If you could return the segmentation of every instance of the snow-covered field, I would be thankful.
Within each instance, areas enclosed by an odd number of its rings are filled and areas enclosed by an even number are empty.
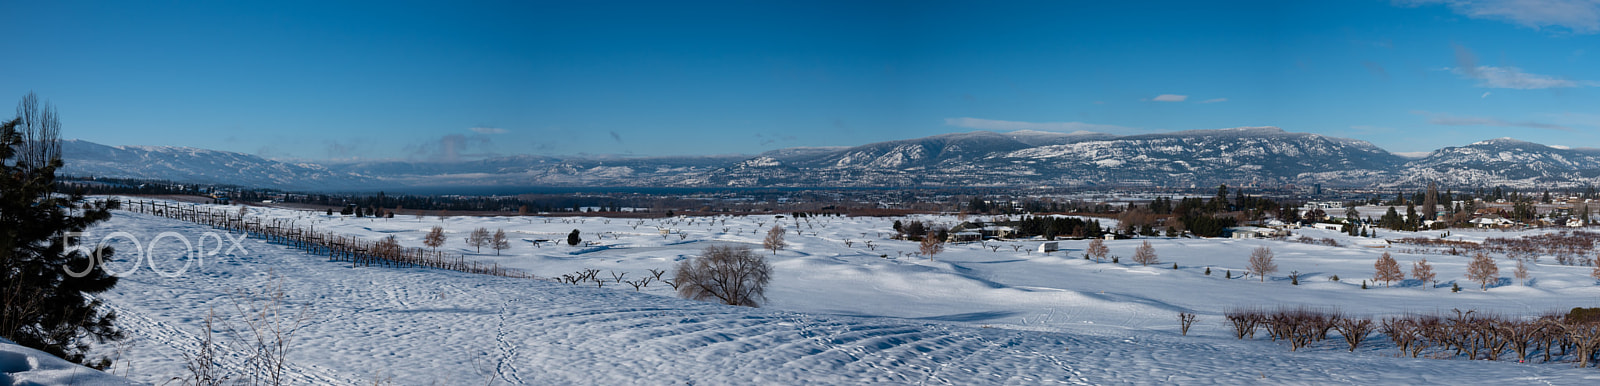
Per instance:
[[[1082,260],[1085,241],[1062,241],[1063,251],[1047,255],[1035,251],[1038,241],[953,245],[934,258],[906,256],[917,249],[914,242],[889,240],[893,220],[919,220],[954,225],[954,216],[875,218],[820,217],[801,222],[769,216],[645,220],[541,217],[357,218],[300,211],[252,208],[254,215],[296,219],[297,224],[376,239],[393,234],[402,244],[420,247],[429,227],[444,226],[451,238],[443,249],[551,278],[592,267],[608,280],[603,288],[426,269],[358,268],[253,239],[231,255],[215,256],[171,278],[140,268],[102,297],[117,310],[132,339],[98,349],[104,354],[123,351],[114,373],[157,384],[184,375],[184,354],[195,352],[206,309],[227,313],[240,298],[236,292],[282,283],[290,311],[307,311],[307,325],[296,334],[290,373],[298,380],[322,384],[392,382],[402,384],[514,383],[518,384],[983,383],[1033,384],[1200,383],[1591,384],[1600,380],[1600,369],[1577,369],[1566,363],[1527,363],[1395,358],[1398,351],[1378,334],[1353,354],[1336,338],[1297,352],[1263,338],[1234,340],[1221,314],[1231,307],[1319,306],[1375,317],[1411,312],[1444,312],[1456,307],[1528,315],[1595,304],[1600,290],[1586,268],[1533,263],[1531,285],[1505,284],[1485,292],[1463,278],[1466,257],[1428,255],[1443,285],[1432,289],[1414,280],[1360,289],[1381,250],[1357,246],[1339,232],[1300,230],[1298,235],[1341,240],[1341,247],[1266,240],[1148,238],[1163,263],[1143,268],[1126,259],[1143,240],[1106,241],[1120,264]],[[656,282],[638,292],[628,284],[609,282],[613,271],[634,280],[719,244],[744,244],[770,256],[775,271],[764,309],[732,307],[677,299],[669,286]],[[195,239],[212,228],[145,215],[117,211],[115,218],[91,230],[96,237],[123,230],[146,242],[167,231]],[[1276,250],[1280,272],[1267,278],[1241,278],[1251,249],[1266,245]],[[462,240],[477,227],[505,230],[514,241],[510,250],[478,252]],[[155,267],[176,271],[184,245],[169,238],[152,247]],[[775,221],[787,229],[788,248],[772,255],[759,244]],[[574,228],[597,246],[533,245],[535,239],[561,240]],[[1200,315],[1189,336],[1179,336],[1176,314],[1182,310]],[[1450,238],[1470,240],[1509,234],[1456,231]],[[131,270],[130,252],[121,252],[113,270]],[[1423,256],[1395,254],[1404,268]],[[1501,258],[1501,275],[1510,278],[1513,264]],[[1291,270],[1303,274],[1297,287],[1285,277]],[[119,250],[132,251],[131,243],[118,237]],[[1467,290],[1450,293],[1453,279]],[[225,355],[224,367],[239,364]]]

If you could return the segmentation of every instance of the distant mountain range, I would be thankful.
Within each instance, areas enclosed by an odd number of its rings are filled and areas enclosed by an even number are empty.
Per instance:
[[[789,148],[748,156],[621,158],[562,158],[522,155],[461,162],[425,162],[289,163],[238,153],[181,147],[107,146],[79,140],[63,141],[64,174],[314,190],[361,190],[404,187],[472,186],[476,187],[923,187],[1042,186],[1063,187],[1144,185],[1182,187],[1218,184],[1369,186],[1418,185],[1433,180],[1447,186],[1555,187],[1600,183],[1600,150],[1561,148],[1503,138],[1437,150],[1419,159],[1406,159],[1364,141],[1280,130],[1274,127],[1248,127],[1125,136],[1095,133],[1066,134],[1031,131],[1001,133],[981,131],[875,143],[851,147]]]

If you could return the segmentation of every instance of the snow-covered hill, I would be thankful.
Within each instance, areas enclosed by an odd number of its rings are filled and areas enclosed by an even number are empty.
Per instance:
[[[484,217],[358,219],[300,211],[252,209],[252,215],[288,219],[360,238],[395,236],[403,245],[418,246],[430,226],[441,225],[452,235],[443,250],[549,277],[591,267],[608,279],[603,288],[425,269],[359,268],[251,239],[238,251],[209,257],[181,274],[165,276],[147,270],[179,271],[184,244],[170,240],[148,247],[154,256],[103,296],[133,337],[123,349],[137,379],[158,383],[183,374],[183,354],[195,352],[205,310],[230,310],[238,292],[282,283],[291,313],[306,310],[309,316],[291,358],[291,378],[300,383],[497,384],[1198,384],[1594,384],[1600,372],[1567,364],[1396,358],[1397,348],[1381,336],[1371,337],[1353,354],[1336,338],[1292,353],[1281,341],[1233,339],[1221,313],[1235,307],[1313,306],[1338,308],[1349,315],[1377,317],[1460,308],[1522,316],[1588,304],[1600,291],[1585,268],[1533,262],[1529,285],[1507,283],[1487,291],[1448,292],[1448,283],[1462,279],[1466,258],[1369,248],[1338,232],[1301,230],[1305,236],[1336,239],[1341,247],[1269,240],[1173,239],[1107,241],[1114,255],[1127,256],[1143,241],[1151,241],[1164,263],[1154,266],[1082,260],[1083,241],[1065,241],[1062,254],[1041,255],[1024,242],[954,245],[934,258],[905,256],[917,243],[889,239],[882,231],[894,220],[955,221],[946,215],[899,218],[821,218],[793,227],[789,248],[769,256],[775,268],[766,308],[754,309],[680,300],[661,282],[638,289],[608,280],[613,273],[636,279],[695,254],[706,245],[758,245],[773,218],[767,216],[652,220],[636,229],[625,221],[590,218]],[[1411,280],[1386,287],[1360,288],[1377,256],[1389,251],[1404,264],[1428,256],[1445,286],[1437,288]],[[98,235],[121,230],[148,241],[165,231],[196,238],[210,227],[119,211],[115,218],[90,230]],[[478,227],[507,230],[516,242],[502,255],[475,252],[456,237]],[[1264,282],[1240,277],[1249,251],[1259,245],[1276,249],[1281,271]],[[576,227],[602,244],[590,247],[534,246],[530,240],[562,235]],[[1177,311],[1195,312],[1201,319],[1187,336],[1178,334]],[[1450,239],[1470,241],[1516,233],[1459,231]],[[124,255],[112,268],[126,272],[135,266]],[[1283,272],[1301,272],[1300,285],[1291,284]],[[687,237],[659,237],[656,226]],[[134,249],[120,236],[113,244],[121,250]],[[223,368],[237,370],[238,359],[224,359]]]

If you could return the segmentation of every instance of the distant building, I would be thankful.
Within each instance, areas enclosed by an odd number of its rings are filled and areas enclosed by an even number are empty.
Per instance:
[[[983,238],[983,234],[979,232],[969,231],[964,231],[962,232],[956,232],[950,233],[947,239],[947,242],[974,242],[979,241]]]
[[[1316,229],[1321,229],[1335,231],[1342,231],[1345,224],[1323,223],[1315,223],[1310,226]]]
[[[1254,227],[1231,227],[1224,230],[1224,236],[1235,239],[1273,238],[1280,236],[1287,236],[1288,230],[1270,228]]]

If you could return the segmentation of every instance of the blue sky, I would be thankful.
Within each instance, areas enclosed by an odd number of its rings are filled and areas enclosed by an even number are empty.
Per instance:
[[[1506,136],[1553,145],[1600,148],[1600,0],[1353,0],[1349,1],[955,2],[415,2],[0,2],[0,50],[0,96],[20,97],[31,90],[55,104],[63,117],[64,136],[113,145],[178,145],[244,152],[279,159],[331,160],[370,159],[459,160],[495,155],[631,155],[752,154],[783,147],[848,145],[974,130],[1084,130],[1122,134],[1268,125],[1295,131],[1363,139],[1395,152],[1415,152]]]

